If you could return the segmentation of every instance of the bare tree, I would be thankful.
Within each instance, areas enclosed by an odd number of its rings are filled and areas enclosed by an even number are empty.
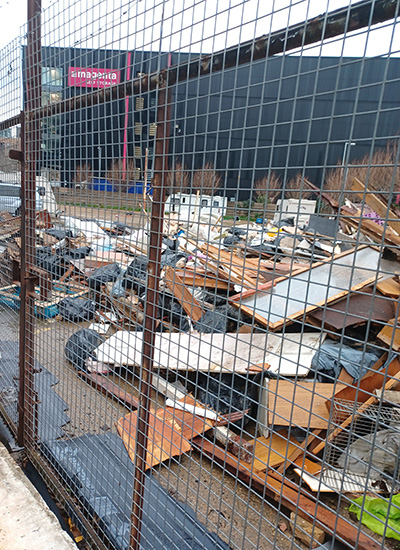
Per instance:
[[[126,158],[124,163],[124,159],[117,159],[112,162],[109,168],[106,173],[106,179],[110,182],[116,187],[121,188],[127,187],[130,182],[134,182],[138,180],[140,176],[139,168],[135,164],[135,160],[130,158]]]
[[[84,163],[82,164],[78,164],[75,169],[75,173],[73,179],[75,183],[87,182],[91,182],[92,181],[93,173],[92,175],[91,165],[88,163]]]
[[[375,151],[372,157],[366,155],[360,159],[353,161],[351,166],[345,167],[339,163],[337,168],[332,169],[328,172],[324,182],[323,189],[328,192],[338,200],[347,198],[355,203],[359,198],[351,190],[353,179],[356,178],[366,185],[369,191],[374,191],[382,196],[383,199],[389,202],[393,200],[393,192],[400,192],[400,168],[397,163],[398,146],[394,143],[388,143],[386,147]]]
[[[170,195],[178,193],[187,193],[190,189],[190,176],[185,167],[180,163],[176,163],[175,168],[169,171],[167,175],[166,181],[167,189],[167,195]]]
[[[198,191],[202,194],[213,195],[215,191],[221,187],[222,179],[220,175],[215,171],[215,166],[211,163],[206,163],[203,169],[194,171],[192,182],[192,191],[196,192]]]
[[[281,192],[282,184],[281,179],[277,176],[275,172],[271,171],[266,174],[260,179],[256,181],[253,190],[254,197],[256,202],[263,203],[274,202],[279,196]]]
[[[299,200],[304,199],[311,199],[313,192],[309,190],[304,182],[301,172],[296,175],[296,176],[288,180],[284,188],[284,199],[297,199]]]

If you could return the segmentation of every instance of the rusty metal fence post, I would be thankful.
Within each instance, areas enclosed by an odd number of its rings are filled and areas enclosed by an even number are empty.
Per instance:
[[[150,247],[148,269],[148,284],[146,300],[143,351],[143,362],[140,375],[138,419],[136,432],[138,435],[136,443],[134,488],[130,542],[132,550],[139,550],[140,545],[143,498],[149,422],[149,417],[151,402],[150,396],[151,391],[154,349],[154,341],[157,324],[157,314],[159,293],[158,288],[160,276],[161,247],[162,243],[166,190],[165,179],[168,168],[168,157],[171,111],[171,90],[167,87],[159,89],[158,97],[156,145],[153,185],[153,198],[151,212],[150,237]]]
[[[36,175],[40,152],[40,118],[29,116],[32,112],[40,107],[41,101],[41,0],[28,0],[28,32],[26,66],[26,87],[25,112],[22,118],[22,131],[21,200],[21,295],[20,328],[20,378],[18,443],[22,446],[28,440],[31,444],[35,441],[36,407],[36,399],[33,384],[33,379],[35,356],[34,343],[35,309],[34,296],[36,278],[33,271],[35,265],[36,181]]]

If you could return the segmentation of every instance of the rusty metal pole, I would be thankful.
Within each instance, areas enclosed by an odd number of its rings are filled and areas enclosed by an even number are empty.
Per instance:
[[[26,280],[25,276],[26,272],[26,243],[25,220],[26,216],[25,205],[25,175],[26,171],[25,162],[25,119],[23,111],[21,114],[21,206],[21,220],[20,231],[21,245],[20,268],[20,307],[19,330],[19,381],[18,404],[18,426],[17,441],[19,446],[24,446],[25,407],[25,382],[26,360],[25,354],[26,346],[26,307],[27,303],[26,298]]]
[[[169,88],[161,88],[158,93],[157,127],[153,187],[153,198],[150,227],[150,238],[147,289],[146,301],[142,367],[140,372],[141,376],[141,390],[139,399],[138,418],[136,434],[135,461],[133,502],[131,520],[130,547],[134,550],[139,550],[143,508],[143,499],[146,463],[146,453],[148,437],[148,425],[151,400],[151,390],[154,348],[154,342],[157,324],[156,320],[158,305],[161,250],[163,230],[165,197],[166,191],[165,180],[168,168],[168,158],[171,112],[171,93]]]
[[[34,296],[36,279],[33,269],[35,265],[36,196],[36,174],[41,146],[40,117],[32,116],[32,112],[41,107],[41,0],[28,0],[28,25],[27,44],[25,62],[25,96],[24,115],[22,119],[22,132],[21,195],[21,280],[20,341],[19,404],[18,444],[22,446],[35,441],[36,421],[35,416],[36,399],[33,385],[34,363],[34,334],[35,312]]]

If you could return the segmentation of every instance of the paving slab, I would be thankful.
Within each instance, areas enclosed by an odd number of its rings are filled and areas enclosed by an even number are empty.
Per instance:
[[[67,533],[62,529],[55,515],[51,512],[43,499],[21,469],[16,463],[5,447],[0,442],[0,500],[1,504],[0,525],[0,550],[77,550],[77,546]]]

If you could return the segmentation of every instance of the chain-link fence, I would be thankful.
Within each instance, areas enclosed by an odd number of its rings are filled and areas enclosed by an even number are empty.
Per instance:
[[[400,182],[398,141],[400,76],[398,1],[364,0],[356,3],[304,0],[270,4],[257,0],[217,1],[55,2],[42,10],[39,0],[28,0],[29,21],[20,38],[0,52],[0,282],[0,411],[67,516],[81,548],[145,549],[356,548],[397,548],[399,537],[399,308]]]

